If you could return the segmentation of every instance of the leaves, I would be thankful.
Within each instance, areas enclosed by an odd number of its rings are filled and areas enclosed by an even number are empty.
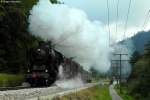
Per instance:
[[[37,0],[21,0],[21,2],[20,3],[8,4],[0,4],[0,72],[4,72],[15,73],[24,72],[26,68],[27,64],[27,53],[30,48],[36,47],[38,43],[41,39],[35,37],[31,35],[28,31],[28,18],[29,12],[33,5],[37,3],[39,1]],[[52,3],[58,3],[57,0],[51,0]]]
[[[150,40],[145,46],[145,50],[144,54],[139,56],[139,53],[136,52],[132,55],[131,60],[133,60],[133,61],[129,63],[131,63],[133,68],[132,71],[131,76],[130,74],[130,79],[128,84],[130,88],[131,92],[131,93],[135,93],[132,95],[136,97],[137,94],[140,94],[141,97],[144,98],[142,97],[150,98],[149,95],[150,97],[149,93],[150,95],[150,83],[149,85],[150,81]]]

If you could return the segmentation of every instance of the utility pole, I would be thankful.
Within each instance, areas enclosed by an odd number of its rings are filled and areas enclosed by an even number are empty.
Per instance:
[[[122,61],[130,61],[128,60],[122,60],[122,56],[128,55],[129,54],[121,53],[119,54],[113,54],[117,56],[118,55],[119,56],[119,60],[111,60],[114,61],[118,61],[119,63],[119,70],[120,74],[119,77],[120,89],[119,87],[120,91],[121,94],[122,90],[121,88],[122,76]]]

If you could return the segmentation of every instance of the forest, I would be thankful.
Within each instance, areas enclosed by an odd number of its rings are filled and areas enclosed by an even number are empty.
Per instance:
[[[21,0],[20,3],[0,3],[0,73],[22,73],[26,72],[28,64],[28,59],[27,54],[29,49],[34,47],[38,45],[38,41],[42,40],[41,39],[37,37],[35,37],[30,34],[28,30],[28,18],[30,10],[34,4],[36,4],[38,0]],[[60,3],[55,0],[51,0],[52,3]]]
[[[132,66],[132,70],[127,82],[128,83],[124,83],[124,85],[127,91],[128,91],[127,94],[133,97],[134,97],[135,100],[149,100],[150,96],[150,83],[149,85],[150,81],[150,40],[145,46],[144,53],[142,54],[137,51],[135,51],[132,55],[130,59],[130,62]]]

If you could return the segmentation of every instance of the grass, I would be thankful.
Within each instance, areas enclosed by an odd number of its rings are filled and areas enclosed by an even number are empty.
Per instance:
[[[108,86],[96,86],[91,88],[90,88],[79,91],[80,92],[73,93],[66,95],[65,95],[61,97],[55,97],[51,100],[111,100],[111,98],[109,94],[109,91]]]
[[[123,100],[135,100],[133,97],[128,94],[128,92],[127,88],[123,87],[120,89],[122,89],[121,94],[119,88],[116,84],[115,89],[120,96],[121,96]]]
[[[21,85],[22,82],[24,78],[24,76],[19,74],[19,75],[10,74],[0,73],[0,87],[4,87],[15,86]]]

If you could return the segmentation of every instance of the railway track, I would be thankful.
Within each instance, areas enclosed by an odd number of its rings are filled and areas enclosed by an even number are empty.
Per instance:
[[[0,91],[15,90],[26,89],[32,88],[30,87],[21,86],[17,86],[15,87],[0,87]]]
[[[38,96],[47,95],[53,93],[57,91],[59,91],[62,89],[56,86],[46,87],[33,87],[35,88],[31,87],[25,87],[19,86],[17,87],[7,87],[1,88],[0,95],[0,100],[26,100],[30,98],[33,98]]]
[[[13,90],[17,90],[26,89],[30,89],[43,88],[49,88],[45,86],[41,87],[28,87],[22,86],[18,86],[16,87],[0,87],[0,91],[4,91]],[[51,85],[51,87],[52,87],[52,86]]]

